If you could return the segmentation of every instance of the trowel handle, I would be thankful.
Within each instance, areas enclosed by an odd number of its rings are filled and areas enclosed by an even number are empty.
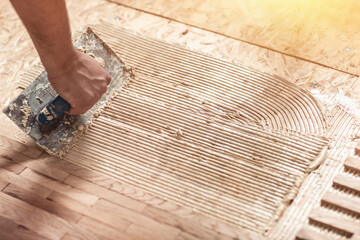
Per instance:
[[[38,116],[38,120],[41,124],[45,125],[49,125],[51,124],[62,116],[66,111],[70,109],[70,104],[61,97],[57,96],[50,104],[42,109]]]

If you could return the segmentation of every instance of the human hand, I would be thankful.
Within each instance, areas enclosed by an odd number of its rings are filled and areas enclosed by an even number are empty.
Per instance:
[[[47,69],[49,81],[58,94],[72,106],[66,113],[70,115],[77,115],[85,113],[88,110],[96,103],[107,90],[107,86],[111,81],[111,77],[100,65],[94,58],[84,53],[75,50],[73,56],[59,68],[53,69]]]

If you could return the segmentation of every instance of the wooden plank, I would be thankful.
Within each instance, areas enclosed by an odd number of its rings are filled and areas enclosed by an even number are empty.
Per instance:
[[[354,197],[352,198],[338,194],[337,194],[330,192],[326,192],[322,199],[322,202],[328,203],[336,206],[350,211],[355,213],[360,214],[360,200]]]
[[[2,191],[9,183],[0,179],[0,191]]]
[[[67,207],[77,212],[82,214],[86,212],[90,209],[90,206],[86,205],[81,202],[66,195],[58,192],[52,192],[48,197],[47,199]]]
[[[8,195],[0,191],[0,216],[8,218],[18,224],[23,226],[32,231],[38,234],[38,235],[46,237],[50,239],[58,239],[64,234],[61,230],[51,227],[53,226],[48,225],[49,221],[39,221],[38,219],[34,219],[35,213],[38,209],[31,205]],[[50,221],[51,225],[53,223]]]
[[[48,212],[56,215],[64,219],[69,222],[74,223],[75,223],[80,219],[82,215],[65,207],[61,205],[51,201],[43,198],[36,193],[37,192],[30,191],[26,189],[21,186],[17,186],[13,184],[9,184],[4,190],[3,192],[4,192],[19,199],[32,205],[38,208],[40,208]]]
[[[159,197],[153,195],[138,188],[137,188],[125,183],[115,182],[111,185],[110,189],[121,194],[123,194],[139,201],[156,207],[160,207],[164,204],[165,200]]]
[[[0,192],[0,215],[4,217],[10,218],[11,220],[18,219],[22,217],[25,217],[31,214],[35,209],[35,207],[29,204],[17,199],[2,192]],[[12,210],[11,207],[15,207]]]
[[[1,216],[0,217],[0,230],[6,231],[6,232],[10,233],[15,232],[13,231],[17,229],[18,224],[17,224],[11,220],[5,217]]]
[[[62,237],[65,233],[67,230],[66,226],[58,224],[54,219],[54,215],[49,214],[45,211],[39,209],[35,209],[35,210],[22,224],[26,227],[38,234],[42,236],[46,237],[50,239],[58,239]]]
[[[181,232],[175,239],[176,240],[198,240],[201,238],[198,238],[190,234],[185,232]]]
[[[4,136],[0,135],[0,147],[8,149],[10,149],[17,152],[32,158],[36,158],[40,156],[40,154],[44,151],[37,146],[35,144],[27,145],[11,139]]]
[[[121,213],[118,212],[122,210],[120,210],[117,205],[107,211],[103,211],[103,210],[96,207],[97,203],[93,207],[89,207],[67,196],[60,193],[54,192],[48,197],[53,201],[69,208],[77,212],[87,216],[93,218],[110,226],[114,227],[120,231],[125,230],[131,223],[124,218],[125,217],[121,217]]]
[[[93,234],[98,236],[101,240],[102,239],[112,240],[115,239],[129,240],[134,239],[126,235],[122,232],[115,228],[110,227],[92,218],[90,218],[85,216],[81,218],[81,220],[76,224],[80,227],[89,231]]]
[[[11,234],[16,238],[14,239],[21,240],[21,239],[28,240],[44,240],[49,239],[49,238],[42,236],[41,236],[34,232],[29,230],[27,227],[21,225],[17,225],[17,229]]]
[[[5,217],[0,216],[0,239],[6,240],[10,239],[23,240],[30,240],[49,239],[44,237],[40,236],[34,232],[29,230],[28,228],[22,225],[20,225],[9,219]]]
[[[35,192],[40,196],[44,198],[48,197],[49,195],[52,191],[52,189],[47,188],[35,182],[30,181],[18,175],[3,169],[0,169],[0,179],[6,182],[16,185],[21,186],[31,191]]]
[[[359,180],[355,180],[355,179],[348,176],[339,174],[334,178],[333,183],[340,186],[356,191],[360,193],[360,178]]]
[[[319,209],[315,209],[310,213],[309,218],[317,222],[319,222],[333,228],[341,230],[350,234],[353,234],[359,231],[359,225],[353,221],[346,219],[336,215],[330,213],[330,212],[323,210],[325,209],[317,208]]]
[[[103,174],[90,170],[80,166],[58,158],[47,155],[44,155],[44,157],[40,159],[43,162],[55,168],[60,169],[68,173],[73,175],[87,180],[104,187],[110,187],[111,184],[115,182],[116,181],[112,179],[103,175]]]
[[[64,194],[86,205],[90,206],[94,204],[94,203],[100,198],[83,190],[76,188],[74,188],[61,182],[48,177],[44,175],[38,173],[30,169],[27,169],[19,175],[31,181],[36,182],[53,190],[54,191]]]
[[[73,224],[68,222],[63,219],[41,209],[36,209],[31,215],[28,221],[32,223],[34,231],[41,235],[47,236],[52,239],[59,239],[67,233],[75,236],[81,239],[97,239],[90,234]]]
[[[4,193],[0,191],[0,216],[7,217],[15,222],[24,226],[42,236],[47,237],[51,239],[59,239],[67,232],[68,232],[75,236],[85,240],[90,239],[94,239],[85,231],[81,230],[81,228],[74,227],[74,224],[69,223],[63,219],[45,211],[41,209],[35,207],[23,201],[19,200]]]
[[[297,239],[304,240],[330,240],[331,238],[327,236],[326,235],[319,232],[313,230],[307,227],[303,227],[305,228],[300,229],[297,234],[296,237]]]
[[[344,165],[345,167],[356,171],[360,171],[360,159],[354,157],[351,157],[347,158]]]
[[[8,224],[5,223],[5,226],[8,226],[10,222],[15,226],[15,229],[14,230],[6,229],[3,227],[1,227],[0,232],[0,239],[5,240],[46,240],[50,239],[42,236],[41,236],[34,232],[27,229],[27,227],[20,225],[18,225],[10,220],[6,219]]]
[[[100,186],[96,184],[81,178],[71,175],[64,181],[64,182],[69,185],[83,190],[102,198],[123,206],[132,210],[140,212],[145,208],[146,204],[142,202],[133,199],[124,195]]]
[[[136,212],[120,206],[113,203],[104,199],[100,199],[94,206],[94,207],[98,212],[102,212],[106,214],[115,220],[116,219],[124,219],[129,222],[134,223],[141,226],[142,228],[150,230],[156,232],[163,232],[163,239],[172,239],[181,231],[174,227],[170,226],[165,223],[160,223],[151,218],[145,216]]]
[[[74,236],[69,234],[65,234],[61,239],[62,240],[78,240],[80,239]]]
[[[26,167],[15,162],[11,160],[6,158],[7,157],[0,156],[0,168],[5,169],[16,174],[18,174],[22,172]]]
[[[62,181],[70,174],[60,169],[56,168],[55,168],[41,161],[41,159],[49,155],[45,153],[44,153],[36,159],[36,160],[29,157],[16,152],[15,151],[7,150],[6,152],[2,152],[1,151],[0,156],[4,157],[17,163],[27,167],[35,171],[37,171],[45,175],[58,180]]]

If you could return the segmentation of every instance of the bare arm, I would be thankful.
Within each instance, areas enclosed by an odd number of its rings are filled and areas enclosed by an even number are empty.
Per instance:
[[[110,77],[93,58],[74,49],[72,43],[69,23],[66,6],[64,0],[11,0],[12,4],[25,26],[30,35],[48,75],[49,80],[52,85],[59,95],[69,102],[72,107],[69,112],[71,114],[77,114],[84,113],[95,104],[106,90],[107,86],[110,82]]]

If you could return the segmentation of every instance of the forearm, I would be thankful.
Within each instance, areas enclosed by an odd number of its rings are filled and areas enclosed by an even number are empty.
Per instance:
[[[51,72],[53,76],[59,73],[60,74],[64,72],[64,68],[66,68],[66,63],[74,57],[74,50],[71,39],[71,35],[68,17],[65,2],[64,0],[10,0],[12,4],[25,26],[30,35],[46,70]]]

